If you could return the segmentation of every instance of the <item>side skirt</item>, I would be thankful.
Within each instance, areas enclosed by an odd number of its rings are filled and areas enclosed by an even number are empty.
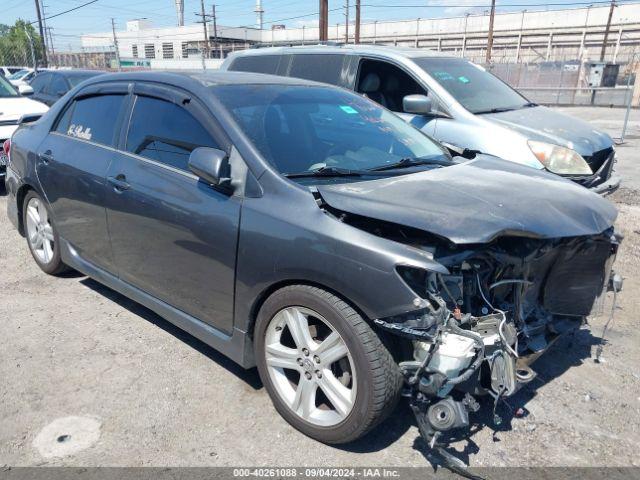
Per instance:
[[[252,343],[247,333],[234,327],[233,333],[229,335],[216,329],[204,322],[150,295],[83,259],[73,247],[65,239],[60,239],[61,256],[64,263],[123,295],[145,306],[176,326],[192,335],[223,354],[244,368],[250,368],[255,366]]]

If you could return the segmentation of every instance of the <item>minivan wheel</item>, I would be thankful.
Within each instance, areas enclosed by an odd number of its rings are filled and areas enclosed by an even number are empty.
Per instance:
[[[340,298],[322,289],[304,285],[296,285],[279,289],[267,299],[260,310],[256,322],[254,340],[256,361],[261,378],[278,412],[293,426],[307,435],[324,443],[344,443],[357,439],[385,418],[393,410],[398,399],[403,380],[393,357],[361,315]]]
[[[23,223],[26,237],[29,248],[34,259],[40,268],[46,273],[54,275],[65,271],[69,268],[61,261],[59,246],[59,239],[47,205],[36,192],[30,191],[25,197],[23,207]]]

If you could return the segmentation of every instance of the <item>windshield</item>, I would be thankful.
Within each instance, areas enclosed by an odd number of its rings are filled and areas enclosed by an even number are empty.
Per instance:
[[[0,77],[0,97],[15,97],[19,96],[18,92],[15,89],[1,74]]]
[[[281,85],[231,85],[214,87],[215,94],[235,118],[238,124],[255,145],[263,156],[283,174],[292,174],[324,169],[330,171],[341,169],[363,171],[396,164],[405,159],[449,159],[448,155],[439,145],[392,113],[364,98],[346,91],[326,87]]]
[[[415,63],[423,69],[463,106],[472,113],[488,113],[495,111],[513,110],[523,108],[530,105],[529,101],[502,81],[481,67],[463,59],[423,57],[414,59]]]
[[[7,77],[10,80],[18,80],[22,78],[23,76],[27,75],[30,71],[31,70],[22,69],[24,70],[20,70]]]

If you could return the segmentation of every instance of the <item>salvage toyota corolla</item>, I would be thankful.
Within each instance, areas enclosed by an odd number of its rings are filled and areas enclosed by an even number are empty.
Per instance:
[[[541,354],[558,335],[581,324],[607,285],[620,239],[614,231],[615,209],[608,201],[565,179],[481,154],[472,159],[451,156],[444,148],[379,105],[347,91],[302,80],[243,73],[126,73],[96,77],[70,92],[36,123],[21,126],[10,141],[7,185],[9,217],[25,236],[35,262],[50,275],[72,267],[143,304],[247,368],[256,366],[277,411],[297,429],[322,442],[342,444],[362,436],[391,412],[401,393],[408,398],[422,433],[435,447],[442,432],[470,425],[469,414],[479,408],[478,396],[491,395],[497,403],[535,376],[528,363]]]

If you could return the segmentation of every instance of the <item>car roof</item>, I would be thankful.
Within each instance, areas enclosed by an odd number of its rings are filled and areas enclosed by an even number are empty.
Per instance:
[[[391,57],[413,58],[422,57],[460,58],[455,56],[432,50],[420,48],[374,45],[364,45],[360,44],[356,45],[348,44],[347,45],[317,44],[319,45],[255,48],[234,52],[233,56],[272,55],[299,54],[332,54],[355,55],[381,55]]]
[[[69,70],[63,69],[56,70],[45,70],[49,72],[60,74],[66,77],[84,76],[91,75],[99,75],[105,73],[104,71],[94,70],[70,69]]]
[[[88,80],[85,85],[110,81],[150,81],[164,83],[175,86],[187,88],[196,85],[203,87],[226,85],[302,85],[328,87],[324,84],[303,79],[248,72],[236,72],[204,70],[197,70],[191,71],[182,70],[178,71],[154,71],[132,72],[110,73],[94,77]]]

